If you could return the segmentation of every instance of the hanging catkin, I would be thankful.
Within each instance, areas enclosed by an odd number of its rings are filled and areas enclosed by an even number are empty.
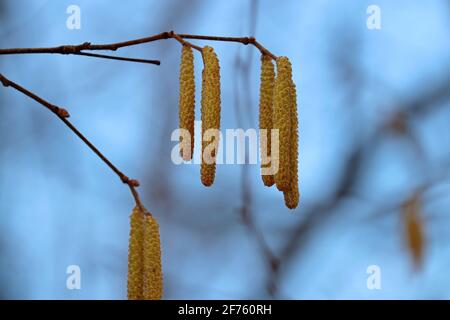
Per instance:
[[[184,45],[182,48],[180,71],[180,85],[179,108],[179,126],[180,128],[188,131],[190,135],[190,141],[183,141],[182,135],[180,137],[180,144],[181,150],[180,154],[185,161],[191,160],[194,150],[194,132],[195,110],[195,90],[194,67],[194,55],[191,47]]]
[[[265,170],[270,167],[271,163],[269,161],[271,154],[271,130],[273,127],[273,99],[275,75],[274,66],[272,62],[272,58],[266,55],[261,55],[261,68],[260,91],[259,114],[259,122],[260,130],[266,130],[266,144],[261,143],[260,147],[261,159],[261,169],[265,168]],[[262,179],[265,186],[272,186],[274,183],[274,176],[270,174],[262,174]],[[264,131],[260,131],[262,135]]]
[[[290,102],[291,110],[291,121],[290,144],[291,148],[290,149],[289,165],[290,173],[290,182],[288,190],[284,192],[284,198],[286,206],[290,209],[293,209],[297,207],[299,202],[298,175],[298,124],[297,103],[296,101],[297,97],[295,84],[291,81],[290,91],[291,103]]]
[[[128,282],[127,287],[128,295],[128,299],[133,300],[138,300],[143,298],[143,236],[144,214],[138,207],[135,207],[130,217],[130,234],[129,241],[128,264]]]
[[[289,190],[291,178],[290,177],[291,169],[290,171],[291,135],[291,115],[292,105],[291,92],[292,72],[291,63],[287,57],[279,57],[276,62],[277,64],[277,76],[275,82],[274,93],[273,116],[273,128],[279,130],[279,167],[277,172],[275,175],[275,183],[279,191],[287,191]]]
[[[219,61],[213,47],[205,46],[202,51],[204,66],[202,74],[201,118],[202,122],[202,146],[201,181],[206,186],[211,186],[214,182],[216,166],[216,161],[215,159],[218,151],[219,143],[220,117],[220,70]],[[205,132],[210,129],[214,129],[217,130],[216,134],[213,139],[213,141],[205,141]],[[207,147],[212,144],[213,148],[211,153],[205,152],[205,148],[211,149],[211,147]],[[212,157],[212,159],[206,159],[206,157]]]
[[[162,270],[161,257],[160,240],[159,227],[157,222],[150,213],[146,212],[144,219],[144,237],[143,260],[143,299],[148,300],[158,300],[162,298],[163,290],[163,285]]]

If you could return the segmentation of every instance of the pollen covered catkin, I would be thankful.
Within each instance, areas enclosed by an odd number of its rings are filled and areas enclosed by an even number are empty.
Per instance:
[[[157,222],[151,214],[147,212],[144,217],[144,226],[143,230],[144,234],[143,263],[143,299],[148,300],[158,300],[162,298],[163,290],[163,282],[161,256],[160,239],[159,227]]]
[[[276,59],[277,67],[277,76],[275,82],[274,93],[273,116],[273,128],[279,130],[279,150],[278,157],[279,167],[277,172],[275,175],[275,182],[279,191],[288,191],[290,187],[290,172],[291,134],[291,115],[292,105],[291,93],[292,71],[291,63],[287,57],[280,57]]]
[[[180,135],[180,145],[181,149],[180,154],[184,161],[191,161],[194,150],[194,132],[195,110],[195,89],[194,66],[194,57],[192,47],[184,45],[182,49],[180,71],[180,85],[179,108],[179,126],[180,128],[188,131],[190,135],[190,141],[184,141],[182,135]]]
[[[261,143],[260,147],[261,159],[261,169],[266,168],[270,168],[271,146],[271,130],[273,127],[273,98],[275,77],[274,66],[272,62],[272,58],[266,55],[261,55],[261,69],[260,90],[259,113],[259,124],[260,130],[264,130],[266,131],[260,131],[261,134],[266,134],[266,144]],[[262,178],[264,185],[271,187],[274,183],[274,176],[269,174],[267,175],[262,174]]]
[[[284,192],[284,200],[286,205],[289,209],[293,209],[297,207],[299,202],[298,175],[298,129],[297,98],[296,89],[295,84],[291,81],[290,91],[291,103],[291,121],[290,144],[291,148],[290,149],[289,167],[290,171],[290,184],[288,190]]]
[[[216,156],[218,152],[219,144],[220,116],[221,108],[220,93],[220,68],[217,56],[212,47],[205,46],[202,51],[204,66],[202,74],[201,118],[202,122],[202,151],[201,155],[202,159],[201,168],[201,181],[206,186],[211,186],[214,182],[216,167]],[[216,129],[212,133],[210,129]]]
[[[129,241],[128,264],[128,278],[127,289],[128,299],[133,300],[138,300],[143,298],[143,237],[144,215],[142,211],[137,207],[135,206],[130,217],[130,236]]]

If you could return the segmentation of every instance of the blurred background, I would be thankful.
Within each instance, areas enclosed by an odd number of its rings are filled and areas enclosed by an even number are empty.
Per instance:
[[[131,1],[0,1],[0,48],[39,47],[67,44],[117,42],[173,30],[182,33],[229,36],[254,36],[274,54],[290,56],[298,91],[300,152],[299,157],[300,205],[294,212],[285,207],[282,194],[261,184],[259,165],[219,165],[214,186],[206,189],[200,182],[199,165],[174,165],[171,160],[171,132],[178,127],[178,76],[181,47],[175,40],[165,40],[119,50],[116,55],[162,60],[160,66],[60,55],[0,56],[0,73],[51,102],[68,108],[73,123],[128,176],[141,180],[140,197],[160,223],[166,299],[413,299],[450,298],[450,212],[450,2],[446,0],[427,1],[310,1]],[[0,299],[125,299],[129,219],[134,203],[126,186],[50,112],[12,89],[0,87]],[[200,45],[213,45],[221,61],[222,128],[258,128],[259,53],[255,48],[235,43],[192,41]],[[81,290],[66,289],[66,267],[77,264],[81,269]],[[66,7],[74,4],[81,8],[81,30],[68,30]],[[375,4],[381,9],[381,30],[367,28],[367,6]],[[368,267],[377,265],[381,273],[381,289],[370,290],[367,285]],[[201,57],[195,52],[197,88],[196,116],[199,120]]]

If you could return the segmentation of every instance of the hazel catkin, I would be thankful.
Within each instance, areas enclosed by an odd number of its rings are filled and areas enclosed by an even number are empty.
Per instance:
[[[194,133],[195,111],[195,89],[194,66],[194,57],[192,47],[185,45],[182,48],[180,71],[180,84],[179,107],[179,128],[188,131],[190,140],[186,141],[182,135],[180,135],[180,148],[181,146],[180,154],[184,161],[191,161],[194,150]]]
[[[133,300],[138,300],[143,298],[143,236],[144,214],[138,207],[135,206],[130,217],[130,234],[129,241],[128,264],[128,276],[127,291],[128,299]]]
[[[216,158],[219,146],[220,128],[220,114],[221,108],[220,93],[220,68],[217,56],[212,47],[205,46],[202,51],[204,66],[202,74],[201,118],[202,122],[202,151],[201,155],[202,159],[201,168],[201,181],[206,186],[211,186],[214,182],[216,167]]]
[[[163,282],[161,256],[160,236],[158,223],[150,213],[146,212],[144,219],[144,226],[143,230],[144,234],[143,263],[143,299],[148,300],[158,300],[162,298],[163,290]]]
[[[289,209],[293,209],[297,207],[299,202],[298,175],[298,123],[297,104],[296,99],[297,97],[295,84],[291,80],[290,91],[290,96],[291,100],[290,105],[291,110],[290,147],[289,168],[290,172],[289,177],[290,177],[289,186],[288,190],[284,191],[284,200],[286,205]]]
[[[261,142],[260,148],[261,158],[261,169],[265,169],[270,168],[271,146],[271,130],[273,127],[273,98],[275,77],[274,66],[272,62],[272,58],[267,55],[261,55],[261,69],[260,90],[259,113],[259,121],[260,133],[261,135],[266,134],[265,144]],[[262,174],[262,178],[264,185],[271,187],[274,183],[274,174]]]
[[[275,175],[275,182],[279,191],[288,191],[290,186],[290,172],[291,132],[291,105],[292,101],[291,96],[292,69],[290,61],[287,57],[280,57],[276,59],[277,67],[277,74],[274,89],[273,116],[273,128],[279,130],[279,148],[278,157],[279,167],[277,172]]]

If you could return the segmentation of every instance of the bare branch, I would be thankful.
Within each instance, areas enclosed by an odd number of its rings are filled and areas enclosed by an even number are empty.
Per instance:
[[[273,59],[278,58],[264,47],[252,37],[226,37],[210,36],[183,34],[177,34],[173,31],[170,31],[147,37],[121,42],[106,44],[91,44],[89,41],[79,45],[63,45],[55,47],[29,48],[22,48],[0,49],[0,55],[27,54],[48,54],[81,55],[94,57],[127,61],[148,63],[159,64],[157,60],[150,60],[126,58],[101,55],[87,54],[84,51],[98,51],[100,50],[115,51],[121,48],[143,44],[166,39],[174,39],[184,45],[188,45],[198,50],[201,50],[201,48],[182,39],[212,40],[213,41],[236,42],[246,45],[251,44],[257,48],[261,53],[269,56]]]
[[[137,206],[143,207],[139,198],[139,196],[135,188],[139,186],[139,182],[135,179],[131,179],[120,171],[116,166],[93,145],[72,123],[68,120],[69,114],[67,110],[50,103],[28,90],[16,83],[10,80],[4,76],[0,72],[0,82],[6,87],[10,87],[18,91],[39,103],[48,109],[53,113],[74,133],[107,165],[121,180],[124,183],[128,185],[135,200]]]

